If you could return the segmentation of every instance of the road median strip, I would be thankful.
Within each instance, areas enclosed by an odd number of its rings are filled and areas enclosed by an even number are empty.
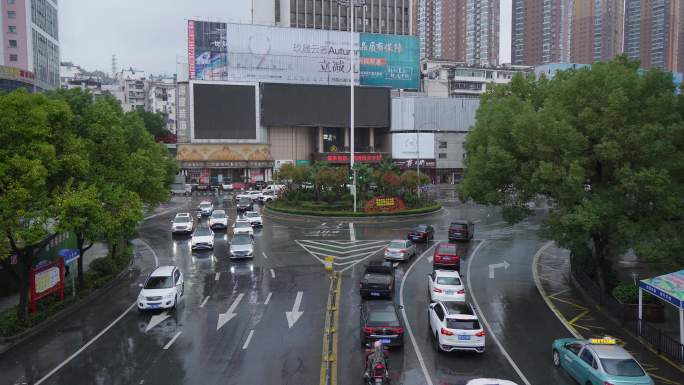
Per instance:
[[[326,313],[323,334],[323,341],[322,358],[320,376],[320,385],[337,385],[337,356],[338,342],[337,333],[339,322],[339,313],[338,309],[339,305],[342,278],[340,273],[332,273],[330,276],[331,281],[326,308]]]

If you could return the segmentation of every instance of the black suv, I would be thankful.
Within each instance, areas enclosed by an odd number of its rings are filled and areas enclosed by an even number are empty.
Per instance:
[[[453,242],[459,240],[464,241],[468,241],[472,239],[474,235],[474,226],[473,222],[469,221],[453,221],[450,225],[448,231],[448,238],[449,242]]]

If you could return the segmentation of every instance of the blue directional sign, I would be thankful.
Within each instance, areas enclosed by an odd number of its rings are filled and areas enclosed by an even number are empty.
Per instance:
[[[80,257],[80,252],[76,249],[61,249],[59,252],[59,256],[61,256],[64,260],[65,265],[71,263],[75,261]]]

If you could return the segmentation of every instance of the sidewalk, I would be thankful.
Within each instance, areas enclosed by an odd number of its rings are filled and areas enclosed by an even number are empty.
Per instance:
[[[540,293],[551,309],[573,334],[579,338],[599,337],[609,335],[619,340],[622,345],[638,360],[657,384],[675,385],[684,383],[684,367],[664,356],[660,355],[647,343],[622,327],[607,315],[605,308],[598,308],[571,282],[570,273],[570,262],[569,251],[555,247],[554,243],[549,243],[540,249],[533,263],[533,272]]]
[[[84,272],[87,272],[92,261],[98,258],[106,256],[108,252],[108,248],[106,244],[102,243],[95,243],[92,248],[85,252],[84,261]],[[17,292],[6,296],[0,297],[0,312],[7,310],[19,304],[19,293]],[[73,272],[76,275],[76,267],[74,263]]]

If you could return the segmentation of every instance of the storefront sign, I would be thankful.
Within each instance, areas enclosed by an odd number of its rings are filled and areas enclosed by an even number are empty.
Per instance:
[[[326,162],[331,163],[350,163],[351,158],[349,153],[325,153],[321,154],[316,154],[317,160]],[[362,163],[379,163],[382,159],[382,153],[355,153],[354,158],[355,162]]]
[[[420,168],[431,169],[436,168],[436,159],[420,159],[420,161],[413,159],[395,159],[392,163],[401,169],[416,168],[417,164]]]
[[[34,73],[29,71],[23,70],[22,69],[8,66],[0,66],[0,78],[4,79],[19,80],[33,84],[35,77]]]
[[[379,197],[370,200],[365,203],[364,208],[364,212],[391,212],[401,210],[405,210],[406,206],[404,202],[399,198],[393,197]]]

